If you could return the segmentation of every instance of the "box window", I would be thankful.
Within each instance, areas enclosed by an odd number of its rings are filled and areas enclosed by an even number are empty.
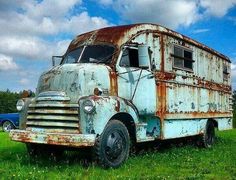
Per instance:
[[[229,73],[228,69],[226,65],[223,65],[223,80],[228,80],[228,77]]]
[[[178,46],[174,46],[174,54],[171,55],[174,57],[174,67],[184,69],[188,69],[192,70],[193,68],[193,61],[194,63],[193,56],[193,52],[190,50],[185,49],[187,48],[183,48]]]

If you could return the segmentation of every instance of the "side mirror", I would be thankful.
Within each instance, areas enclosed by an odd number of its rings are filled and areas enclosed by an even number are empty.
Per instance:
[[[150,59],[149,50],[149,46],[145,45],[139,45],[138,48],[139,65],[139,67],[147,69],[150,67]]]
[[[60,64],[62,60],[63,56],[52,56],[52,66],[55,66],[60,65]]]

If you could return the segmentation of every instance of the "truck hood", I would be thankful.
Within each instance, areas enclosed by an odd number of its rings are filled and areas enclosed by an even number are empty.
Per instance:
[[[80,97],[85,96],[92,95],[94,92],[94,88],[100,88],[107,92],[111,91],[110,90],[110,82],[109,75],[110,67],[102,64],[83,63],[85,64],[66,64],[59,66],[57,66],[48,71],[44,73],[40,76],[37,88],[36,97],[41,93],[53,91],[51,92],[62,92],[66,94],[70,99],[70,103],[77,103]]]

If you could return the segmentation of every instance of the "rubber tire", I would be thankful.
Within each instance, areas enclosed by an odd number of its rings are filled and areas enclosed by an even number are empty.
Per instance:
[[[107,168],[116,168],[120,166],[128,159],[130,150],[130,137],[128,131],[126,127],[123,123],[118,120],[113,120],[109,121],[105,128],[103,132],[96,140],[94,149],[95,149],[95,159],[99,165],[106,169]],[[115,144],[119,144],[119,146],[114,146],[116,150],[121,151],[118,156],[113,159],[110,159],[114,157],[109,156],[107,152],[110,151],[105,149],[112,149],[107,144],[112,137],[112,136],[116,136],[113,134],[118,134],[121,139],[118,139],[122,141],[112,140],[114,141],[113,145]],[[121,144],[114,142],[122,142]],[[120,149],[118,148],[121,147]]]
[[[201,135],[200,140],[200,145],[205,148],[211,148],[213,145],[215,141],[215,127],[213,121],[207,121],[207,122],[203,135]]]
[[[14,125],[9,121],[5,121],[2,125],[2,130],[5,132],[10,132],[10,130],[15,129]],[[7,128],[7,129],[6,130],[6,128]]]

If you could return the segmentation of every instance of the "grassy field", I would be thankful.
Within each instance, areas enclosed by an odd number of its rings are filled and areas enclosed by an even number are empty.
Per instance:
[[[162,179],[236,179],[236,129],[217,133],[218,138],[213,148],[209,149],[204,149],[196,147],[190,142],[186,140],[176,142],[172,141],[167,144],[169,145],[159,145],[158,148],[149,145],[148,151],[141,148],[141,150],[138,154],[131,157],[128,160],[123,166],[118,169],[111,169],[105,170],[91,163],[89,163],[85,168],[84,164],[85,158],[81,158],[78,153],[65,153],[61,159],[62,160],[55,161],[41,158],[33,159],[29,158],[26,152],[25,146],[23,144],[10,141],[7,133],[0,132],[0,179],[82,179]]]

